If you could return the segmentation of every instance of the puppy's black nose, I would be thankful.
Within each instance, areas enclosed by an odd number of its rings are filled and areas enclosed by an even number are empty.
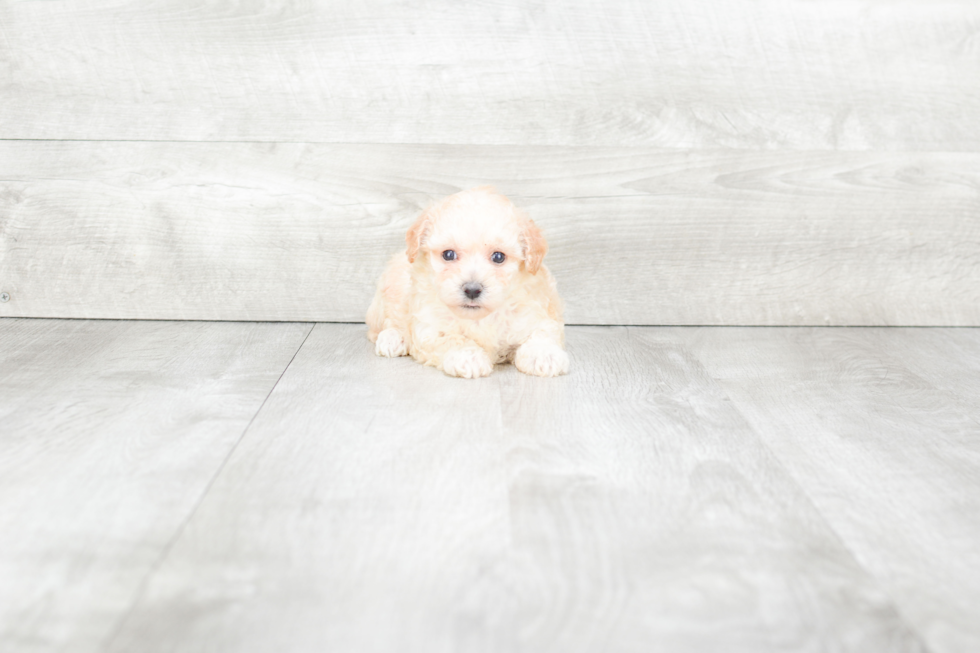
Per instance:
[[[481,294],[482,290],[482,285],[474,282],[470,282],[463,285],[463,289],[464,293],[468,298],[472,299],[476,299]]]

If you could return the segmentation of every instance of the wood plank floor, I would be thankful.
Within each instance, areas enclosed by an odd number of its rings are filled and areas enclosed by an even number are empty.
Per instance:
[[[574,327],[567,330],[573,373],[560,379],[531,379],[504,365],[486,380],[458,381],[410,361],[374,358],[362,325],[27,320],[0,318],[0,647],[4,652],[77,651],[934,651],[980,650],[980,627],[973,618],[980,591],[980,329]]]
[[[307,325],[30,320],[2,320],[0,328],[0,651],[94,651],[138,594],[140,586],[191,512],[311,328]]]

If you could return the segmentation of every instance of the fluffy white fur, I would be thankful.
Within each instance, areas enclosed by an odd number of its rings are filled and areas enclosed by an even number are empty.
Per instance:
[[[553,276],[541,262],[547,251],[547,243],[535,223],[505,197],[486,186],[451,195],[423,212],[406,234],[407,249],[390,260],[367,315],[368,335],[379,356],[396,357],[408,354],[421,363],[439,368],[451,376],[472,378],[490,375],[495,363],[513,362],[522,373],[540,376],[555,376],[567,373],[570,362],[564,347],[564,331],[560,301]],[[448,261],[444,253],[453,252]]]

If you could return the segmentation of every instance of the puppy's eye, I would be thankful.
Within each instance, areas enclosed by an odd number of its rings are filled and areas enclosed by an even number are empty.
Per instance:
[[[491,259],[494,263],[498,264],[502,264],[506,259],[506,255],[499,251],[492,254]]]
[[[452,261],[456,259],[456,254],[454,250],[446,250],[442,253],[442,257],[447,261]]]

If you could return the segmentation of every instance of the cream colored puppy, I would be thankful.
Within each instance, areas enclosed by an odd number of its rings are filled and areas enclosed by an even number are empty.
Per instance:
[[[564,348],[564,333],[560,302],[554,279],[542,262],[547,250],[547,243],[536,225],[504,196],[485,186],[451,195],[424,211],[406,234],[407,249],[390,260],[367,315],[368,335],[379,356],[394,357],[409,354],[423,364],[437,367],[452,376],[472,378],[490,375],[495,363],[512,362],[523,373],[541,376],[557,376],[568,372],[569,360]]]

